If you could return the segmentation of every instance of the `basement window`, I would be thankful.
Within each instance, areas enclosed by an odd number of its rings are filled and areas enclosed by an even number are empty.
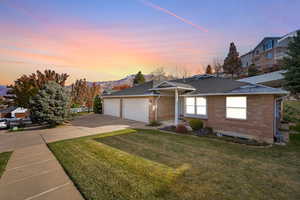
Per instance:
[[[235,119],[239,119],[246,120],[247,118],[247,97],[243,96],[245,97],[226,97],[226,118]]]

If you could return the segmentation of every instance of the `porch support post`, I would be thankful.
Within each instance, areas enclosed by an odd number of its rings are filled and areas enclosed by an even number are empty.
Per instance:
[[[178,124],[178,90],[176,87],[175,92],[175,117],[174,122],[176,127]]]

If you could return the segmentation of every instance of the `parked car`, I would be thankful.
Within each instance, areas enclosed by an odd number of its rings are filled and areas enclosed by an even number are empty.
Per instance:
[[[32,122],[28,117],[28,119],[12,118],[7,118],[6,120],[6,124],[7,128],[20,127],[18,128],[23,127],[24,127],[29,125],[33,123]]]
[[[7,128],[7,124],[6,120],[0,120],[0,129],[2,129]]]

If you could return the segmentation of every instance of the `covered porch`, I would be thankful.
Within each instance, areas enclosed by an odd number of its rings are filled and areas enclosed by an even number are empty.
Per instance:
[[[175,126],[182,122],[181,120],[182,120],[184,113],[184,98],[179,95],[196,90],[192,86],[182,83],[173,82],[169,81],[165,81],[158,84],[151,89],[152,91],[156,91],[157,92],[162,96],[169,96],[171,97],[174,104],[173,108],[174,114],[173,118],[162,120],[163,125],[175,125]],[[159,103],[160,95],[156,103],[156,113],[157,113],[159,108],[157,105]]]

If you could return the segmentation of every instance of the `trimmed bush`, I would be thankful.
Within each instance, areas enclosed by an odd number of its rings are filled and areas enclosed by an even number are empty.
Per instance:
[[[181,133],[187,133],[188,131],[185,125],[181,124],[178,124],[180,125],[177,125],[176,130],[176,132]]]
[[[150,126],[154,126],[152,127],[159,126],[162,124],[158,121],[154,120],[152,121],[147,125]]]
[[[299,122],[294,126],[294,130],[300,133],[300,122]]]
[[[189,121],[189,124],[194,131],[195,131],[199,130],[203,128],[203,122],[199,119],[193,119]]]
[[[209,127],[205,127],[206,131],[207,130],[209,134],[213,134],[213,128]]]

